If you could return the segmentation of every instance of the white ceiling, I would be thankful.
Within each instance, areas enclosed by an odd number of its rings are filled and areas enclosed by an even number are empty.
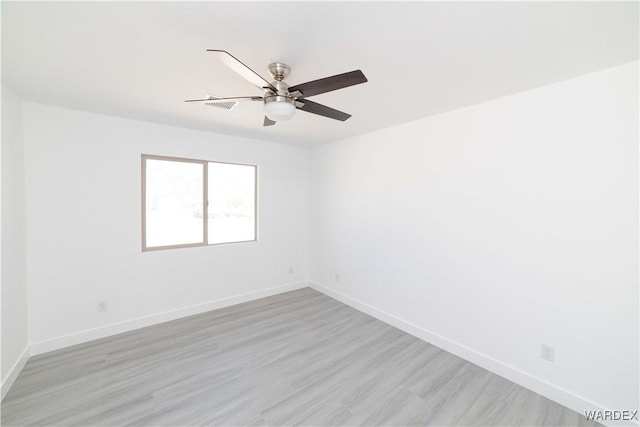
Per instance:
[[[638,59],[638,2],[278,2],[2,2],[2,79],[27,100],[110,115],[286,143],[311,146],[433,115]],[[354,115],[345,123],[298,111],[293,120],[263,129],[262,105],[257,102],[242,103],[232,111],[200,105],[186,104],[182,100],[212,94],[220,96],[262,95],[260,91],[205,52],[206,48],[227,50],[266,78],[269,62],[282,61],[293,67],[288,83],[295,84],[361,68],[370,82],[315,97],[311,99]]]

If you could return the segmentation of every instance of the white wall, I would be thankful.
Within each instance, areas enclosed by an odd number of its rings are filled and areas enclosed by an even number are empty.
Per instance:
[[[2,139],[1,150],[2,188],[1,243],[2,247],[1,260],[1,299],[2,303],[1,328],[1,371],[3,395],[8,388],[7,386],[24,357],[28,344],[27,290],[26,271],[26,225],[25,202],[25,181],[22,118],[22,102],[11,89],[3,84],[2,89]]]
[[[155,322],[215,308],[219,306],[265,295],[267,289],[285,285],[306,286],[308,267],[308,183],[309,149],[92,114],[24,102],[24,136],[25,142],[30,315],[30,338],[36,353]],[[141,153],[255,164],[259,165],[259,241],[254,242],[141,253]],[[96,309],[97,300],[108,300],[108,311],[99,313]],[[146,316],[156,316],[146,320],[135,320]]]
[[[538,386],[538,390],[570,404],[571,396],[613,409],[637,409],[639,399],[638,232],[638,66],[636,62],[515,95],[316,148],[312,153],[311,204],[311,280],[330,293],[437,339],[438,343],[504,374]],[[555,362],[543,361],[540,356],[541,342],[556,347]]]

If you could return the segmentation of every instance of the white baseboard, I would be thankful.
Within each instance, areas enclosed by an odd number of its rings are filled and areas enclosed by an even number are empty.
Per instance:
[[[3,400],[18,376],[26,364],[30,356],[30,347],[31,346],[27,345],[22,352],[14,364],[10,369],[8,374],[7,374],[6,378],[2,379],[2,382],[0,386],[1,394],[0,400]]]
[[[532,391],[548,398],[584,416],[584,410],[604,410],[609,409],[574,393],[536,377],[516,368],[478,352],[459,343],[446,338],[414,324],[329,288],[313,282],[308,282],[311,288],[414,336],[438,347],[507,379]],[[629,422],[623,423],[612,421],[598,421],[609,426],[638,426],[637,422]]]
[[[31,343],[31,355],[36,355],[86,342],[145,327],[229,306],[303,288],[308,287],[308,282],[302,281],[284,285],[207,302],[164,312],[126,321],[107,325],[97,328],[80,331],[75,333],[37,342]]]

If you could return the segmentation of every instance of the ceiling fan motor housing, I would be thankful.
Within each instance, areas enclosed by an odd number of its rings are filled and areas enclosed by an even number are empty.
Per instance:
[[[266,116],[275,122],[289,120],[294,114],[296,109],[294,97],[290,96],[288,89],[288,85],[282,80],[290,74],[290,67],[283,63],[277,62],[269,65],[269,72],[275,80],[271,84],[278,91],[275,93],[271,90],[267,89],[264,98],[264,111]]]
[[[289,88],[288,84],[282,81],[280,81],[276,80],[272,82],[272,86],[278,91],[275,94],[271,89],[267,89],[267,97],[270,94],[284,96],[289,96],[289,93],[288,88]]]

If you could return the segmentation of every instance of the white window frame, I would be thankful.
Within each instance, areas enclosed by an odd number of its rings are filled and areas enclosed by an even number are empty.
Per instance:
[[[258,165],[217,161],[166,156],[146,154],[141,154],[141,181],[142,185],[141,198],[142,235],[141,246],[143,252],[171,249],[222,245],[240,243],[256,242],[258,239]],[[203,218],[203,239],[202,243],[194,243],[171,245],[147,247],[146,244],[146,160],[155,160],[203,164],[203,204],[202,208]],[[208,167],[209,163],[214,163],[234,165],[253,167],[255,171],[254,194],[254,239],[249,240],[215,243],[208,243],[208,208],[209,204],[208,195]]]

